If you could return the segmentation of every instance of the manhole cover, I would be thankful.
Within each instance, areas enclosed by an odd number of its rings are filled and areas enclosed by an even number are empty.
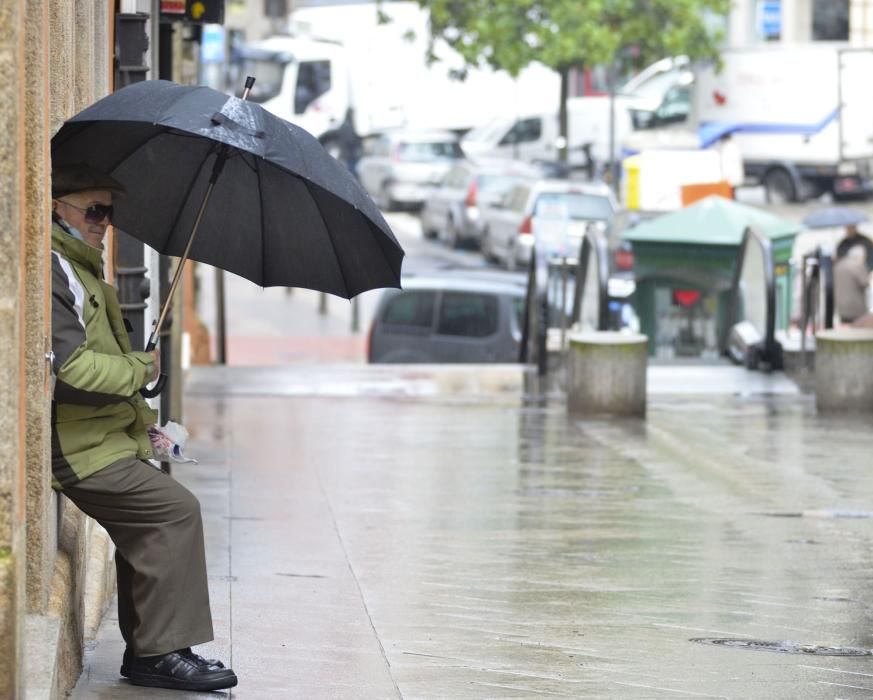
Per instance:
[[[781,653],[829,656],[873,656],[873,650],[860,648],[833,646],[826,646],[811,644],[803,644],[787,641],[771,641],[722,638],[694,638],[689,641],[703,644],[743,649]]]

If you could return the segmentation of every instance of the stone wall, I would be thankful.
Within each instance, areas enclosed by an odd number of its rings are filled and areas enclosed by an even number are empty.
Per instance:
[[[0,699],[65,697],[80,672],[83,646],[105,610],[112,590],[111,546],[104,531],[50,489],[50,422],[49,367],[45,357],[50,337],[49,227],[50,223],[50,139],[65,119],[107,92],[111,83],[113,0],[0,0],[0,207],[0,254],[5,264],[0,267],[0,553]]]

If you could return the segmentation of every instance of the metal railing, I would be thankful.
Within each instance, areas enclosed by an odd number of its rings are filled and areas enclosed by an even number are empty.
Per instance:
[[[584,234],[577,257],[549,257],[535,247],[532,251],[528,271],[527,291],[525,299],[519,360],[523,364],[534,364],[540,377],[548,374],[549,332],[552,328],[559,332],[561,353],[565,349],[567,330],[580,326],[595,330],[607,330],[609,326],[609,254],[607,240],[602,232],[592,227]],[[568,303],[572,293],[572,308]]]
[[[807,329],[814,333],[818,330],[833,328],[834,316],[834,281],[833,260],[829,252],[818,247],[814,251],[803,256],[801,268],[801,286],[802,292],[801,305],[801,348],[805,353]]]
[[[775,271],[771,240],[752,228],[746,228],[739,251],[731,291],[728,328],[730,335],[726,344],[733,359],[752,369],[774,370],[783,368],[782,346],[775,338],[776,322],[776,294]],[[758,275],[763,287],[763,299],[753,297],[753,283]],[[763,308],[759,308],[759,303],[763,303]]]
[[[574,301],[570,321],[571,328],[581,322],[585,327],[586,321],[595,330],[609,330],[609,251],[606,237],[601,231],[592,228],[587,231],[583,239],[578,264],[576,268]],[[593,312],[593,318],[583,318],[583,311],[589,309]],[[586,298],[586,291],[594,298]],[[595,279],[590,278],[592,274],[596,275]]]

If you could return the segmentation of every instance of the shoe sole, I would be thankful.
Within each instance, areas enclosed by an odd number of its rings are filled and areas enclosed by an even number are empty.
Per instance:
[[[139,686],[181,690],[202,691],[220,690],[235,687],[238,682],[236,675],[231,672],[221,677],[206,681],[187,681],[169,678],[158,675],[133,673],[127,676],[129,682]]]

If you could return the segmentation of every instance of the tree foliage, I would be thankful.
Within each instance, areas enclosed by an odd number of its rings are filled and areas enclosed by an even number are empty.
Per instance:
[[[707,24],[707,17],[726,16],[732,0],[417,0],[420,6],[430,11],[430,41],[429,58],[433,58],[433,41],[442,39],[458,52],[470,67],[486,65],[517,75],[531,62],[537,61],[556,70],[560,74],[559,118],[560,132],[566,144],[569,73],[572,68],[621,64],[620,71],[638,68],[666,56],[687,55],[690,59],[717,58],[722,36]],[[568,159],[565,145],[558,154],[561,160]]]
[[[668,55],[687,55],[692,59],[717,58],[721,36],[707,25],[706,14],[726,16],[731,0],[419,0],[419,5],[430,11],[431,39],[442,38],[471,65],[489,65],[516,75],[532,61],[538,61],[560,72],[569,67],[609,64],[619,56],[632,56],[638,67]]]

